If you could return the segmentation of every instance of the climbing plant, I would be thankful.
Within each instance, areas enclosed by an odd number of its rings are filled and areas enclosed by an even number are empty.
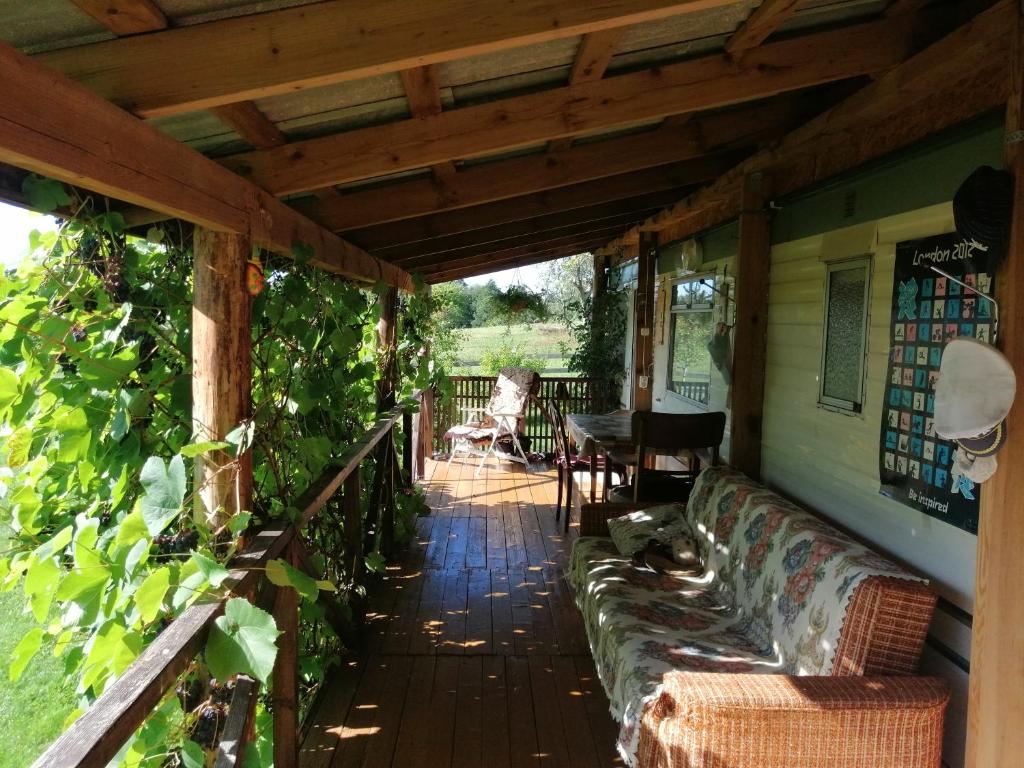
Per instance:
[[[52,233],[32,232],[29,257],[0,277],[0,522],[13,532],[0,557],[0,589],[21,591],[37,626],[20,641],[7,665],[9,679],[17,680],[49,637],[80,700],[68,723],[90,705],[186,607],[204,596],[223,594],[228,562],[247,531],[274,521],[295,519],[297,497],[373,420],[377,410],[375,325],[380,315],[380,294],[309,267],[309,250],[297,244],[293,260],[262,254],[266,287],[253,303],[253,417],[219,443],[195,443],[191,423],[191,235],[187,227],[174,221],[133,237],[120,214],[94,209],[91,199],[76,199],[55,182],[30,175],[23,190],[38,210],[73,207],[77,212]],[[201,765],[217,740],[235,673],[243,673],[266,683],[273,667],[278,632],[272,616],[242,598],[232,598],[212,629],[205,650],[118,757],[127,765]],[[294,586],[302,597],[303,691],[314,692],[341,644],[323,618],[322,596],[328,591],[342,604],[358,588],[340,565],[328,563],[333,542],[311,542],[315,565],[333,577],[319,582],[279,559],[268,564],[266,574],[273,583]],[[191,512],[193,460],[211,450],[254,451],[254,505],[215,530]],[[444,376],[427,353],[432,313],[428,294],[420,291],[402,298],[398,367],[401,396]],[[256,718],[259,737],[248,753],[247,764],[266,765],[272,760],[268,714],[261,702]],[[396,505],[398,533],[412,534],[412,518],[423,510],[422,497],[406,491]]]

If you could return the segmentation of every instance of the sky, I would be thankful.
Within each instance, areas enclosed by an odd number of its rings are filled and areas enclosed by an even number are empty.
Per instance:
[[[28,235],[34,228],[43,231],[56,229],[56,222],[52,217],[30,212],[20,208],[0,203],[0,268],[8,268],[17,265],[28,252]]]
[[[471,285],[484,284],[493,279],[501,290],[507,289],[509,285],[521,283],[534,290],[539,290],[544,287],[542,273],[543,264],[534,264],[496,272],[489,274],[467,278],[465,282]]]

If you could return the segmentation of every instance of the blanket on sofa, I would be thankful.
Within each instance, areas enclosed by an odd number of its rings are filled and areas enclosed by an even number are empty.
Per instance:
[[[706,572],[701,578],[675,578],[636,567],[606,538],[579,538],[573,549],[568,576],[583,615],[600,679],[609,696],[612,714],[621,724],[619,750],[629,765],[634,765],[641,717],[647,703],[657,697],[662,676],[673,670],[814,675],[830,674],[847,607],[857,586],[869,576],[915,577],[847,537],[833,527],[729,468],[709,468],[701,474],[689,500],[687,515],[697,533]]]

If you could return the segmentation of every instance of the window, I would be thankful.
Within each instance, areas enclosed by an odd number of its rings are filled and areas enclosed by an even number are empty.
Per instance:
[[[674,393],[703,406],[708,406],[710,397],[711,363],[708,342],[714,330],[715,277],[711,276],[679,282],[672,286],[671,305],[670,349],[668,375],[668,389]]]
[[[864,367],[867,342],[870,258],[852,260],[828,264],[826,273],[824,335],[820,377],[820,404],[836,409],[858,413],[862,411],[864,384]]]

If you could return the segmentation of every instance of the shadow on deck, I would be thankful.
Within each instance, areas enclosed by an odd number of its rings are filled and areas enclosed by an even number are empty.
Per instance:
[[[302,766],[339,767],[510,768],[522,766],[576,766],[584,768],[622,765],[614,749],[617,728],[608,713],[608,703],[595,674],[581,620],[562,572],[577,528],[564,535],[554,518],[555,471],[527,471],[509,463],[473,476],[477,462],[456,458],[449,469],[443,461],[430,464],[424,485],[433,514],[418,521],[417,538],[371,595],[366,655],[342,669],[330,681],[301,752]]]

